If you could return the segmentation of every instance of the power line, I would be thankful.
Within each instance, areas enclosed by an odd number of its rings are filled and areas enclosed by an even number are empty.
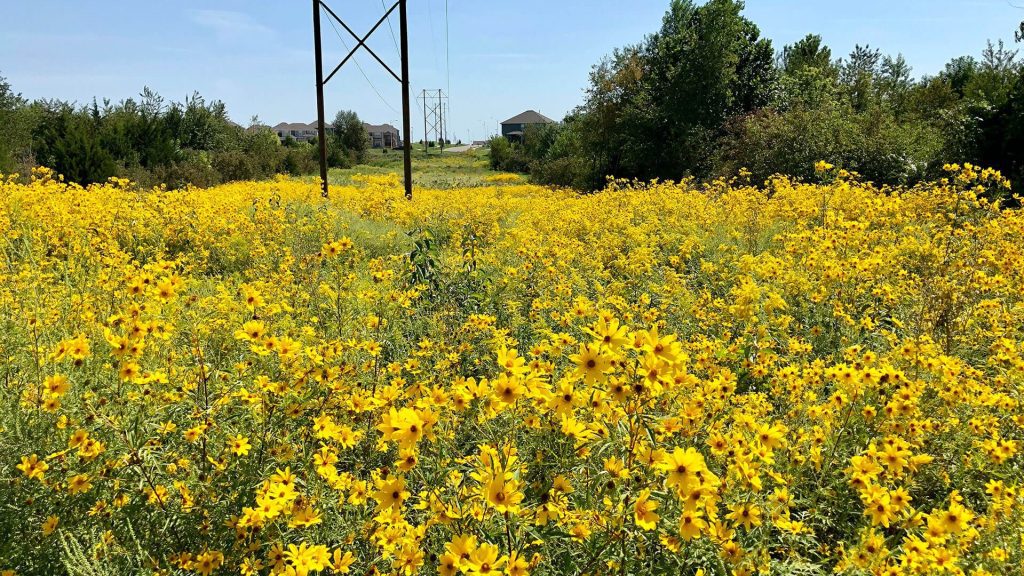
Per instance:
[[[430,24],[431,33],[430,36],[431,49],[435,63],[435,70],[440,68],[437,54],[436,37],[432,7],[432,0],[427,0],[426,2],[428,9],[428,20]]]
[[[449,0],[445,0],[445,49],[447,90],[450,97],[451,93],[451,82],[450,59],[449,27]]]
[[[390,16],[388,16],[387,21],[391,36],[393,40],[396,51],[400,56],[400,50],[396,36],[391,23]],[[384,0],[381,0],[381,4],[383,9],[388,10]]]
[[[401,113],[386,100],[370,79],[356,58],[352,58],[361,74],[383,104],[396,114],[400,114]],[[328,18],[328,20],[345,49],[348,50],[348,46],[343,37],[331,18]]]

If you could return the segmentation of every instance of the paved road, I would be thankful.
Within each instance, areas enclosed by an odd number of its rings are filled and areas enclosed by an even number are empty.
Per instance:
[[[451,147],[445,147],[444,152],[459,153],[465,152],[476,149],[482,146],[472,145],[467,145]]]

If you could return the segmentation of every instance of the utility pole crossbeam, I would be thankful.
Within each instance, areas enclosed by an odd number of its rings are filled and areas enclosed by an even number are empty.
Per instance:
[[[361,48],[365,50],[393,77],[401,84],[403,95],[403,132],[405,195],[407,199],[412,199],[411,141],[408,46],[408,34],[406,0],[397,0],[365,35],[360,37],[322,0],[312,0],[317,93],[318,131],[318,140],[320,156],[320,171],[323,197],[327,198],[329,194],[327,176],[327,139],[324,112],[324,87],[355,54]],[[328,15],[336,21],[356,40],[356,44],[339,64],[335,67],[325,79],[323,73],[321,38],[321,10],[326,11]],[[399,12],[401,41],[401,75],[397,74],[365,43],[391,15],[397,8]]]

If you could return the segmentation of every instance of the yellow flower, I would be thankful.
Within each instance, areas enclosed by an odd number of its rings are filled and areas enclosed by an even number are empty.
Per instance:
[[[234,335],[236,339],[243,340],[247,340],[251,342],[260,342],[266,336],[267,332],[266,326],[264,322],[256,320],[251,320],[244,323],[240,329],[235,331]]]
[[[527,391],[520,378],[514,375],[510,376],[504,372],[492,381],[494,397],[499,401],[505,404],[512,404],[525,394]]]
[[[582,377],[586,384],[591,384],[595,382],[603,382],[606,377],[606,372],[611,368],[611,358],[600,352],[599,347],[591,344],[581,345],[579,353],[569,357],[576,365],[575,377]]]
[[[501,514],[507,513],[518,514],[519,506],[525,495],[519,491],[519,484],[510,474],[500,471],[484,475],[482,482],[483,495],[487,504]]]
[[[702,514],[699,510],[691,509],[684,509],[680,516],[678,529],[680,534],[684,540],[689,541],[700,536],[701,532],[707,527],[707,523],[701,518]]]
[[[886,528],[888,528],[896,513],[897,509],[891,502],[890,496],[883,491],[867,499],[865,503],[865,514],[871,518],[872,526],[881,525]]]
[[[729,507],[731,511],[726,517],[731,520],[737,525],[741,525],[748,529],[752,527],[760,526],[762,524],[761,517],[761,511],[759,507],[753,504],[747,503],[738,503]]]
[[[224,554],[218,551],[211,551],[207,550],[197,555],[193,564],[195,570],[204,576],[208,576],[220,567],[224,560]]]
[[[472,576],[484,576],[502,573],[501,568],[508,559],[503,556],[499,556],[500,552],[499,548],[495,545],[488,543],[483,543],[471,553],[470,557],[464,563],[466,573]]]
[[[703,456],[693,448],[682,449],[677,447],[662,460],[656,464],[657,468],[668,475],[666,483],[669,487],[673,487],[682,493],[686,493],[695,485],[700,483],[699,478],[708,471]]]
[[[236,456],[244,456],[248,454],[252,447],[248,439],[242,435],[240,434],[228,439],[227,444],[229,450]]]
[[[59,396],[63,395],[69,390],[69,383],[67,377],[60,374],[46,377],[44,381],[44,388],[50,395]]]
[[[634,504],[634,516],[635,522],[642,530],[654,530],[660,517],[655,511],[658,507],[658,503],[650,499],[650,490],[643,490],[638,496]]]
[[[454,576],[458,573],[459,559],[451,554],[449,553],[444,553],[439,557],[437,569],[439,574],[442,576]]]
[[[504,370],[510,374],[519,375],[524,374],[530,370],[526,365],[526,360],[518,354],[517,350],[507,348],[503,346],[497,352],[497,364]]]
[[[401,477],[393,478],[389,478],[381,480],[376,480],[377,488],[373,495],[378,504],[377,509],[379,511],[391,508],[399,509],[405,500],[410,496],[410,492],[405,490],[405,480]]]
[[[351,551],[346,551],[343,555],[340,549],[334,549],[329,568],[336,574],[345,574],[350,572],[350,567],[355,561],[355,557]]]
[[[961,505],[953,501],[946,511],[934,511],[929,516],[929,526],[935,525],[941,528],[941,533],[950,534],[956,534],[963,531],[974,516],[971,512]]]
[[[304,542],[297,546],[294,544],[289,544],[287,550],[284,554],[284,560],[288,567],[293,571],[296,576],[307,576],[310,572],[314,572],[324,570],[330,563],[330,559],[326,546],[318,545],[311,546]]]
[[[401,448],[413,448],[424,435],[426,423],[417,411],[407,408],[398,409],[392,408],[388,413],[383,415],[383,422],[376,428],[383,433],[383,440],[397,442]]]
[[[86,492],[92,487],[92,485],[87,474],[79,474],[72,477],[68,482],[68,489],[71,494],[78,494]]]
[[[17,465],[17,469],[21,470],[25,476],[31,479],[36,479],[43,481],[45,472],[49,467],[45,461],[41,461],[35,453],[30,456],[21,456],[21,463]]]

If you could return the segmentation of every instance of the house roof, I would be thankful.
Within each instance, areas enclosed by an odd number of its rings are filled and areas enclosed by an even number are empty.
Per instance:
[[[381,133],[388,132],[397,133],[398,129],[390,124],[374,125],[368,123],[364,123],[365,130],[370,133]]]
[[[308,124],[300,123],[293,123],[281,122],[273,127],[273,131],[290,131],[294,130],[298,131],[313,130],[318,130],[317,122],[315,121]],[[369,124],[364,122],[363,124],[368,132],[398,132],[398,129],[389,124],[375,125]],[[332,129],[334,124],[330,122],[325,122],[325,128]]]
[[[528,110],[511,118],[501,123],[504,125],[509,124],[550,124],[555,123],[555,121],[533,110]]]
[[[315,130],[317,126],[308,124],[298,123],[289,123],[283,122],[274,126],[273,129],[277,131],[304,130]]]

